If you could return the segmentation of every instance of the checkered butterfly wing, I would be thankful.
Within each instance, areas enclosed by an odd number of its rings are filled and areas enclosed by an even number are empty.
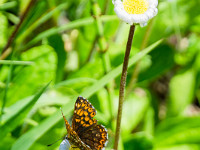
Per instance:
[[[72,121],[72,127],[74,131],[78,134],[79,134],[85,130],[89,127],[97,123],[96,119],[94,119],[92,118],[96,115],[96,111],[95,108],[87,101],[89,100],[87,100],[82,97],[78,97],[75,104],[74,113]]]
[[[100,125],[97,125],[93,126],[84,132],[83,134],[79,135],[80,139],[93,150],[100,150],[104,148],[102,147],[105,147],[108,137],[107,136],[107,132],[105,128],[103,127],[105,126]]]
[[[107,139],[107,132],[105,128],[101,125],[97,125],[97,120],[92,118],[96,115],[96,111],[95,109],[87,100],[82,97],[78,97],[75,104],[73,120],[72,121],[72,127],[73,129],[78,135],[82,141],[83,142],[89,146],[93,150],[100,150],[105,146]]]

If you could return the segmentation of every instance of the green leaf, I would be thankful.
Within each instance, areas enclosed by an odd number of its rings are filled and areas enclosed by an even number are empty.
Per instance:
[[[35,47],[30,49],[22,54],[21,55],[21,60],[25,60],[23,61],[29,60],[35,63],[33,64],[35,65],[23,66],[14,66],[15,68],[15,75],[12,80],[13,84],[10,85],[11,87],[9,91],[8,90],[8,95],[9,103],[7,103],[8,106],[13,104],[14,103],[18,100],[23,99],[31,95],[36,92],[37,92],[39,86],[42,86],[51,80],[55,81],[53,80],[55,79],[56,61],[56,54],[50,46],[46,45],[40,45],[42,46]]]
[[[200,121],[200,116],[195,116],[197,117],[183,117],[167,119],[162,122],[157,126],[155,134],[155,138],[154,142],[157,147],[173,145],[180,144],[187,144],[185,143],[194,144],[198,144],[200,141],[200,140],[198,137],[200,133],[200,125],[199,127]]]
[[[199,144],[179,144],[171,146],[165,146],[152,149],[154,150],[200,150],[200,148]]]
[[[196,75],[196,73],[194,69],[189,69],[176,75],[171,79],[169,87],[170,89],[170,98],[168,103],[169,103],[168,115],[180,115],[188,105],[192,102],[194,95]]]
[[[33,98],[31,95],[30,97],[23,99],[19,101],[18,101],[11,106],[7,108],[6,109],[5,114],[3,114],[2,119],[2,124],[4,124],[8,121],[12,119],[15,114],[16,114],[27,105],[28,105],[28,104]]]
[[[7,16],[2,15],[4,14],[0,12],[0,23],[1,21],[0,26],[0,54],[3,48],[6,44],[8,36],[7,33],[8,35],[8,21],[6,17]]]
[[[140,92],[145,94],[138,95],[136,94],[130,96],[124,103],[123,116],[121,125],[122,129],[122,135],[124,135],[124,136],[131,133],[137,126],[144,117],[149,105],[149,99],[146,92],[144,91]],[[117,108],[117,104],[116,107],[114,108]],[[117,98],[116,101],[117,103]],[[133,116],[134,113],[134,118]],[[128,121],[128,125],[127,123]]]
[[[9,86],[13,72],[13,65],[10,65],[9,68],[9,70],[6,82],[5,90],[4,91],[2,104],[0,118],[0,124],[2,120],[2,116],[4,112],[4,108],[6,104],[8,98],[7,94],[8,96],[7,92],[8,93]]]
[[[56,90],[49,90],[43,95],[41,97],[39,101],[37,101],[33,108],[32,107],[31,111],[37,111],[37,109],[41,108],[46,106],[46,107],[54,105],[63,105],[67,103],[71,100],[71,93],[69,94],[65,92],[64,94],[62,93],[56,88]],[[24,99],[20,100],[19,100],[9,107],[6,108],[5,113],[2,117],[2,124],[3,124],[9,120],[23,108],[27,106],[33,98],[35,96],[30,96]],[[51,95],[53,94],[54,96]],[[55,98],[56,96],[56,100]]]
[[[17,6],[17,2],[16,1],[12,1],[10,2],[5,3],[1,5],[0,6],[0,11],[9,9]]]
[[[12,150],[20,149],[21,150],[25,150],[29,149],[34,142],[39,138],[46,132],[51,128],[59,121],[60,121],[62,117],[61,114],[60,110],[54,114],[46,119],[37,126],[32,129],[26,133],[21,136],[14,144],[12,147]],[[81,95],[88,98],[96,92],[107,84],[111,80],[115,78],[120,75],[122,68],[122,63],[121,65],[111,71],[103,77],[98,81],[94,83],[94,84],[83,91],[80,95]],[[129,67],[133,66],[135,63],[146,55],[162,42],[164,40],[160,40],[158,41],[142,51],[130,59],[129,63]],[[69,103],[63,106],[63,110],[64,114],[67,114],[72,111],[74,103],[74,101],[70,101]],[[73,100],[74,99],[75,100],[77,96],[74,96]]]
[[[151,138],[146,136],[142,131],[141,133],[137,133],[126,137],[124,140],[124,149],[127,150],[152,150],[152,142]]]
[[[27,114],[37,101],[45,90],[49,86],[50,82],[36,94],[31,101],[30,101],[25,105],[18,110],[18,112],[14,113],[12,117],[10,117],[8,121],[3,124],[0,128],[0,133],[1,131],[0,137],[3,138],[6,134],[10,132],[17,127],[26,116]]]
[[[144,130],[146,134],[151,135],[153,136],[154,132],[154,130],[155,126],[154,128],[155,120],[154,122],[155,114],[154,109],[151,107],[149,107],[146,113],[146,115],[144,121]]]
[[[72,78],[72,79],[70,78],[55,85],[56,90],[57,89],[60,89],[65,91],[65,95],[66,93],[67,92],[63,89],[71,89],[72,91],[76,91],[76,94],[81,92],[82,91],[87,87],[93,84],[97,81],[96,79],[83,77],[79,78],[79,77],[77,78]]]
[[[66,80],[59,83],[55,85],[55,87],[66,86],[72,86],[74,84],[78,84],[79,83],[83,84],[84,82],[88,83],[86,82],[91,83],[89,82],[93,83],[97,81],[98,80],[96,80],[92,78],[80,77],[82,78],[75,78]]]
[[[138,81],[142,81],[153,78],[157,77],[171,68],[174,64],[174,54],[173,49],[166,45],[161,45],[158,47],[153,51],[149,54],[151,58],[151,66],[144,71],[140,73]]]
[[[200,127],[195,128],[187,129],[183,131],[172,135],[168,137],[167,137],[162,141],[157,142],[158,144],[156,145],[160,146],[164,146],[163,145],[167,146],[169,145],[184,144],[186,143],[191,144],[198,144],[200,143],[200,139],[198,138],[200,133]]]
[[[53,47],[57,55],[57,65],[56,74],[55,83],[57,83],[61,81],[62,81],[63,78],[63,74],[66,60],[66,53],[64,47],[64,43],[61,36],[58,34],[51,36],[47,39],[49,40],[49,45]]]

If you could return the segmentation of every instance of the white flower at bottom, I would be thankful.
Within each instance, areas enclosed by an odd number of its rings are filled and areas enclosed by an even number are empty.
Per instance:
[[[137,24],[141,24],[139,25],[144,26],[147,24],[148,20],[152,18],[157,15],[158,10],[157,8],[158,2],[158,0],[123,0],[123,2],[120,0],[113,0],[114,8],[114,10],[119,18],[127,23],[131,24],[129,25]]]
[[[71,145],[70,144],[68,140],[66,139],[64,139],[61,143],[59,149],[60,150],[69,150]]]

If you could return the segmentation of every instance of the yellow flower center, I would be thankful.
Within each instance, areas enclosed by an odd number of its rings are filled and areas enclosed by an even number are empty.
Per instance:
[[[148,0],[124,0],[123,3],[125,11],[129,14],[142,14],[146,12],[148,8],[148,4],[149,5],[147,1]]]

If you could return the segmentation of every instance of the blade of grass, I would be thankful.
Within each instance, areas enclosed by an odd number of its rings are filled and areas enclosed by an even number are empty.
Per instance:
[[[79,78],[71,79],[64,81],[61,82],[55,85],[56,89],[57,88],[61,86],[67,86],[78,83],[84,82],[88,83],[86,82],[91,83],[89,82],[93,83],[97,81],[96,79],[91,78],[87,78],[83,77],[85,78]]]
[[[0,11],[6,10],[14,7],[17,6],[17,1],[11,1],[13,2],[8,2],[1,5],[0,6]]]
[[[31,46],[35,44],[44,38],[46,38],[52,35],[68,30],[76,28],[87,25],[94,23],[94,19],[93,17],[90,17],[86,18],[73,21],[65,25],[58,27],[52,28],[41,33],[28,43],[23,49],[23,50],[26,49]],[[107,22],[107,21],[111,21],[118,20],[118,18],[114,15],[105,15],[100,17],[102,21]]]
[[[29,111],[34,105],[40,97],[45,90],[46,90],[50,83],[50,82],[36,94],[31,101],[26,104],[28,105],[23,105],[25,106],[21,108],[17,113],[13,114],[13,116],[4,124],[0,127],[0,138],[2,139],[6,134],[10,132],[17,127],[26,116]]]
[[[22,33],[17,39],[17,43],[21,43],[29,34],[42,24],[44,23],[54,15],[52,14],[54,14],[59,11],[65,9],[69,6],[68,3],[69,2],[65,3],[64,3],[57,6],[57,7],[41,16],[41,17],[32,24],[29,28],[25,30],[26,31]]]
[[[33,112],[42,107],[56,105],[63,105],[67,103],[71,100],[71,94],[70,96],[66,96],[60,95],[60,93],[55,91],[55,89],[52,90],[52,91],[50,90],[41,96],[39,101],[37,101],[35,105],[31,108],[31,112]],[[8,107],[6,107],[5,112],[2,117],[2,124],[3,124],[9,120],[16,114],[24,107],[33,99],[34,95],[27,97],[16,102],[12,105]],[[57,99],[55,99],[55,96],[52,97],[51,93],[53,91],[56,96]],[[30,119],[31,118],[26,118],[26,119]],[[28,116],[30,117],[30,115]]]
[[[15,61],[11,60],[13,61],[9,60],[0,60],[0,64],[7,65],[12,65],[10,64],[15,65],[33,65],[34,63],[35,62],[27,61]]]
[[[97,83],[93,85],[84,91],[83,91],[82,95],[86,97],[89,97],[90,96],[97,91],[111,80],[118,76],[121,72],[122,64],[120,65],[111,71],[106,75],[98,81],[98,85]],[[160,40],[151,45],[147,48],[140,52],[135,55],[135,58],[134,56],[129,59],[129,63],[128,68],[129,68],[135,64],[135,63],[146,55],[162,42],[164,40]]]
[[[46,119],[40,124],[29,131],[20,137],[13,145],[11,150],[17,150],[15,149],[25,150],[29,149],[38,138],[39,138],[46,132],[51,128],[59,121],[63,118],[62,117],[60,110],[54,114]],[[87,98],[88,98],[96,92],[107,84],[111,80],[115,78],[120,75],[122,66],[122,64],[116,68],[111,71],[103,77],[98,81],[96,82],[91,86],[85,90],[79,95],[81,95]],[[130,59],[129,63],[129,67],[133,66],[135,63],[146,55],[162,42],[164,40],[159,40],[147,48],[142,51],[131,58]],[[63,110],[65,115],[72,111],[74,103],[73,99],[72,101],[71,101],[67,104],[63,106]],[[74,96],[74,101],[76,98],[76,96]]]
[[[2,124],[4,124],[9,120],[23,108],[23,107],[27,106],[27,105],[31,100],[32,98],[33,100],[33,96],[30,96],[30,97],[23,99],[19,101],[18,101],[14,104],[8,108],[6,108],[5,112],[2,116]]]
[[[48,39],[49,45],[53,48],[57,55],[57,65],[56,72],[55,83],[58,83],[62,81],[63,79],[64,74],[63,71],[64,73],[66,58],[67,58],[66,53],[64,46],[64,42],[61,35],[59,34],[55,34],[57,35],[50,36]]]
[[[21,16],[20,22],[17,24],[14,30],[9,38],[7,43],[3,49],[2,53],[6,52],[7,50],[11,45],[14,40],[17,33],[22,24],[26,17],[30,9],[34,4],[36,0],[31,0],[28,5],[24,12]]]
[[[7,98],[7,94],[9,86],[10,81],[11,79],[13,67],[13,65],[10,65],[9,67],[9,71],[6,83],[5,90],[3,97],[2,105],[1,109],[1,113],[0,116],[1,114],[0,119],[0,126],[2,123],[2,116],[4,112],[4,108],[6,104]]]

